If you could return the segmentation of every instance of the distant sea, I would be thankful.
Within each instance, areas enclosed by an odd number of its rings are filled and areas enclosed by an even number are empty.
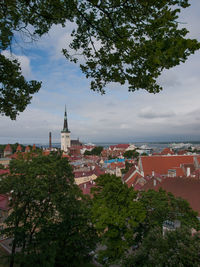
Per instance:
[[[153,151],[158,152],[162,150],[167,147],[171,147],[173,143],[174,144],[177,144],[177,146],[183,144],[185,144],[185,146],[189,146],[187,145],[189,144],[196,147],[200,147],[200,141],[193,141],[183,142],[179,142],[175,141],[177,142],[126,142],[129,143],[133,144],[137,147],[140,147],[144,145],[145,145],[148,147],[153,149]],[[107,142],[95,142],[91,144],[93,144],[97,146],[102,146],[106,148],[110,146],[111,145],[121,144],[121,142],[115,143]],[[45,143],[46,144],[37,144],[35,145],[39,147],[48,148],[49,146],[49,144]],[[60,148],[60,143],[52,143],[52,147],[59,148]]]

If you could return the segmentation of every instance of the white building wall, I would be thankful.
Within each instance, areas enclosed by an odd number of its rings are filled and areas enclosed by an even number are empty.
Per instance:
[[[64,150],[62,151],[67,152],[69,147],[71,146],[70,133],[66,133],[65,132],[61,133],[61,150]]]

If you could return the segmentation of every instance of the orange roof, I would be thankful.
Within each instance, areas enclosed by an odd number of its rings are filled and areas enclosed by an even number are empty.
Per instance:
[[[30,152],[30,148],[31,147],[27,146],[26,145],[25,152]]]
[[[199,195],[200,189],[200,181],[199,179],[189,178],[183,178],[177,177],[175,178],[167,178],[165,179],[159,184],[155,187],[155,190],[157,190],[161,187],[168,192],[170,192],[176,196],[177,197],[181,197],[189,202],[193,210],[197,211],[199,214],[200,216],[200,193]]]
[[[135,173],[130,179],[126,181],[126,183],[128,186],[129,187],[133,186],[133,184],[134,186],[137,179],[142,177],[142,175],[140,173],[136,172]]]
[[[21,153],[22,149],[22,148],[20,144],[18,144],[16,151],[19,152],[20,151]]]
[[[12,148],[11,148],[10,144],[7,144],[4,150],[5,151],[12,152]]]
[[[41,153],[45,156],[47,156],[51,153],[50,152],[49,150],[45,150]]]
[[[176,167],[174,168],[176,171],[176,176],[180,176],[181,177],[185,175],[183,169],[180,167]]]
[[[174,151],[170,148],[164,148],[160,154],[162,155],[166,155],[170,154],[173,155],[174,153]]]
[[[37,149],[36,148],[36,145],[34,143],[32,149],[33,150]]]
[[[181,167],[180,165],[183,164],[193,164],[194,158],[194,156],[192,155],[187,155],[179,156],[181,155],[177,155],[175,156],[142,156],[141,158],[142,168],[144,172],[144,176],[149,175],[151,175],[153,170],[156,173],[164,175],[168,174],[168,170],[171,169],[175,169]]]

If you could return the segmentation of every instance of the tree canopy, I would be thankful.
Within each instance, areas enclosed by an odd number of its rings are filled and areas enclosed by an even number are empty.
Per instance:
[[[181,225],[189,228],[193,228],[199,230],[200,228],[200,224],[197,218],[198,214],[197,212],[193,211],[188,202],[184,199],[175,197],[172,193],[168,193],[161,188],[158,192],[154,190],[150,190],[146,192],[140,192],[140,201],[143,205],[146,211],[146,216],[144,222],[139,226],[138,231],[140,238],[142,238],[148,234],[150,230],[154,228],[154,227],[158,227],[162,228],[164,221],[168,220],[172,221],[177,220],[181,221]]]
[[[190,230],[183,228],[176,229],[175,231],[169,231],[163,236],[162,230],[158,228],[153,228],[150,232],[147,237],[145,237],[139,249],[135,251],[125,259],[123,266],[130,267],[134,266],[149,267],[155,267],[153,266],[164,267],[188,266],[199,267],[200,257],[199,253],[200,249],[200,235],[196,234],[192,236]]]
[[[136,150],[135,148],[135,150],[131,150],[125,151],[123,155],[125,158],[130,158],[128,159],[132,158],[136,158],[136,160],[139,156],[139,154]]]
[[[98,147],[94,147],[91,151],[87,150],[85,151],[84,155],[95,155],[100,156],[103,149],[103,147],[101,146],[96,146]]]
[[[177,198],[171,194],[163,190],[158,191],[150,190],[146,192],[140,192],[134,191],[132,187],[128,189],[127,185],[122,183],[121,179],[113,175],[105,174],[96,179],[97,188],[93,189],[94,197],[92,201],[92,220],[97,231],[101,239],[101,245],[105,245],[99,252],[99,261],[102,263],[106,259],[108,263],[116,262],[121,264],[123,258],[127,258],[130,253],[134,251],[127,264],[122,264],[122,266],[176,266],[178,265],[162,265],[165,259],[161,260],[164,253],[164,247],[169,250],[167,253],[174,256],[177,261],[176,251],[170,250],[170,242],[173,242],[173,238],[178,238],[177,242],[179,246],[180,253],[184,253],[184,249],[181,245],[182,240],[186,248],[188,243],[192,247],[192,240],[197,240],[198,248],[200,243],[199,239],[188,237],[192,229],[200,230],[200,224],[197,218],[198,213],[192,210],[188,202],[180,198]],[[179,221],[181,230],[168,238],[170,239],[162,241],[162,235],[163,225],[167,220],[172,222]],[[152,249],[152,255],[148,255],[148,250],[153,239],[152,232],[158,232],[157,238],[155,245]],[[159,262],[156,258],[155,249],[160,253],[159,257],[161,265],[154,264],[150,265],[147,264],[149,257],[155,258],[151,261]],[[198,256],[198,249],[194,249],[187,257],[189,262],[194,255]],[[146,254],[142,258],[142,253],[144,249]],[[161,246],[159,251],[159,241]],[[142,264],[144,259],[145,265]],[[141,261],[141,265],[137,262]],[[136,254],[136,259],[133,258]],[[162,248],[163,241],[164,244]]]
[[[144,220],[145,216],[145,211],[143,207],[140,202],[136,201],[137,195],[135,191],[134,192],[132,188],[128,188],[126,184],[123,184],[120,178],[113,175],[105,174],[96,179],[97,188],[94,190],[94,194],[92,210],[92,214],[93,222],[97,231],[101,238],[102,244],[106,246],[106,250],[101,250],[99,254],[99,260],[102,261],[106,257],[108,257],[108,262],[115,261],[121,259],[124,254],[128,249],[134,242],[134,229]]]
[[[60,267],[69,266],[78,266],[88,260],[89,252],[95,248],[96,242],[96,234],[90,220],[90,211],[89,204],[75,183],[71,167],[66,160],[57,155],[43,156],[39,156],[25,160],[15,160],[10,163],[10,173],[0,181],[0,194],[7,194],[10,198],[10,211],[5,222],[6,226],[2,233],[7,237],[12,239],[12,252],[10,256],[10,267],[15,263],[20,264],[20,266],[30,266],[56,266]]]
[[[16,0],[1,0],[0,5],[0,48],[1,52],[7,49],[12,46],[13,38],[18,31],[33,38],[39,37],[48,32],[53,24],[59,24],[64,27],[66,23],[73,22],[74,27],[71,32],[72,40],[70,47],[72,53],[67,49],[63,47],[63,53],[67,59],[74,62],[78,62],[77,54],[82,55],[84,59],[84,63],[80,63],[80,68],[87,78],[91,78],[91,89],[103,93],[105,92],[105,87],[111,82],[116,82],[122,85],[126,83],[131,91],[142,89],[146,90],[151,93],[158,93],[162,88],[157,82],[157,79],[164,69],[169,69],[187,60],[188,56],[194,53],[200,46],[196,39],[190,39],[186,37],[188,32],[187,29],[179,27],[178,16],[182,8],[187,8],[189,5],[188,0],[163,0],[159,1],[151,0],[108,0],[104,1],[94,0]],[[23,111],[31,99],[33,94],[39,90],[41,83],[36,81],[27,82],[22,75],[19,63],[15,60],[10,60],[0,53],[0,64],[1,68],[0,73],[0,113],[15,119],[18,112]]]

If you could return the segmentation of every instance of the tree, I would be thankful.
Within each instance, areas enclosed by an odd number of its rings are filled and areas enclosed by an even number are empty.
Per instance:
[[[15,60],[11,60],[5,57],[4,55],[0,54],[0,114],[8,116],[12,119],[16,119],[18,112],[24,111],[26,107],[30,102],[33,94],[39,91],[40,87],[41,87],[41,83],[33,80],[29,82],[26,81],[21,72],[20,64]],[[1,50],[1,42],[0,44],[0,52]]]
[[[98,147],[94,147],[91,151],[86,150],[84,154],[85,155],[97,155],[97,156],[101,155],[101,153],[103,149],[104,148],[100,146],[96,146]]]
[[[143,241],[140,247],[132,253],[129,257],[125,259],[123,266],[129,267],[136,266],[147,267],[145,266],[152,267],[156,266],[161,267],[191,266],[196,267],[200,266],[199,265],[200,259],[200,253],[199,255],[200,247],[200,234],[191,235],[191,231],[186,228],[181,228],[174,231],[167,232],[164,237],[160,228],[153,228],[148,235]]]
[[[122,155],[126,158],[130,158],[128,159],[132,158],[136,158],[136,160],[139,156],[139,153],[135,150],[129,150],[127,151]]]
[[[101,250],[99,254],[99,261],[103,263],[103,259],[108,258],[108,262],[116,261],[121,259],[124,254],[134,243],[134,231],[138,225],[144,221],[145,217],[145,210],[140,202],[136,201],[137,195],[135,191],[134,192],[132,188],[128,188],[127,185],[122,183],[120,178],[119,178],[114,175],[110,175],[106,174],[101,176],[95,180],[97,187],[93,190],[94,194],[92,210],[92,214],[93,222],[98,233],[101,238],[101,244],[106,246],[105,250]]]
[[[0,164],[0,169],[4,169],[4,165]]]
[[[125,161],[125,169],[123,169],[121,170],[122,174],[124,174],[128,172],[129,170],[133,165],[134,164],[127,162],[129,161]]]
[[[29,263],[29,266],[66,266],[66,261],[69,266],[76,266],[88,259],[88,255],[91,250],[95,248],[96,240],[96,234],[90,221],[90,211],[88,202],[84,198],[79,189],[75,184],[71,166],[68,164],[67,160],[54,154],[49,156],[38,156],[25,160],[17,160],[11,161],[10,168],[10,173],[0,183],[0,194],[9,194],[10,200],[10,212],[5,222],[7,227],[3,230],[3,234],[10,238],[13,238],[12,245],[12,251],[10,259],[10,267],[17,263],[22,267]],[[17,252],[17,248],[20,248],[20,252]]]
[[[137,238],[141,241],[143,237],[147,235],[152,228],[157,227],[162,228],[164,221],[169,220],[171,221],[178,220],[180,221],[182,226],[186,226],[198,230],[200,229],[200,224],[197,218],[198,215],[197,212],[193,211],[188,202],[184,199],[175,197],[173,194],[167,192],[160,188],[158,192],[154,190],[150,190],[146,192],[140,192],[140,196],[139,198],[141,202],[145,208],[146,212],[146,217],[142,224],[139,226],[138,231],[139,234]]]
[[[130,92],[141,89],[146,90],[151,93],[157,93],[162,89],[156,80],[164,69],[169,69],[187,60],[188,56],[192,54],[200,48],[200,44],[194,39],[185,38],[188,32],[185,28],[180,28],[177,21],[181,8],[187,8],[189,5],[188,0],[164,0],[160,1],[150,0],[119,0],[115,1],[109,0],[104,1],[92,0],[63,0],[17,0],[13,1],[9,0],[2,0],[0,3],[0,48],[2,52],[11,46],[16,32],[35,39],[48,32],[53,24],[61,24],[63,27],[66,23],[74,22],[74,28],[71,34],[73,39],[69,47],[74,51],[71,54],[67,49],[63,49],[63,53],[67,59],[76,62],[78,61],[77,54],[81,54],[86,61],[79,66],[87,78],[91,78],[91,89],[103,93],[105,92],[104,87],[111,82],[116,82],[122,84],[128,83]],[[1,85],[0,92],[0,113],[9,116],[14,120],[19,110],[23,111],[26,106],[30,101],[32,94],[38,91],[41,84],[35,81],[27,83],[23,78],[18,62],[7,59],[1,52],[0,61],[2,77],[0,81]],[[9,103],[8,108],[5,103]],[[11,71],[8,72],[8,66]],[[29,29],[33,29],[32,33]]]

